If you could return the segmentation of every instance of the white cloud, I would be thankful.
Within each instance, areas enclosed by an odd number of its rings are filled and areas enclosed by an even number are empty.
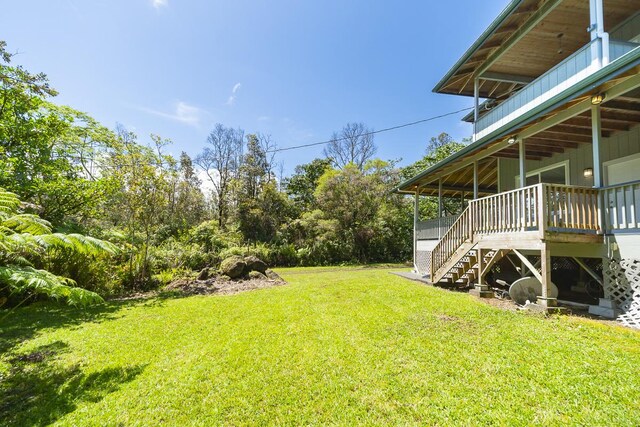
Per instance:
[[[227,105],[232,105],[236,102],[235,101],[237,94],[241,87],[242,86],[241,83],[237,83],[233,86],[232,91],[232,92],[227,101]]]
[[[207,112],[197,107],[190,105],[183,101],[179,101],[175,104],[175,108],[173,112],[169,113],[147,108],[141,108],[143,111],[162,117],[177,121],[190,126],[198,126],[200,123],[203,116]]]
[[[158,10],[159,9],[163,7],[167,7],[168,5],[168,0],[151,0],[151,2],[154,8]]]

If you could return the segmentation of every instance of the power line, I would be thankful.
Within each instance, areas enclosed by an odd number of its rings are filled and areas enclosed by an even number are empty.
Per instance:
[[[442,118],[453,115],[473,109],[473,107],[466,108],[432,117],[404,124],[391,127],[362,134],[362,136],[372,135],[408,127]],[[325,141],[317,142],[282,148],[277,148],[266,152],[272,153],[297,149],[327,144],[334,141],[343,141],[349,138],[339,138]]]

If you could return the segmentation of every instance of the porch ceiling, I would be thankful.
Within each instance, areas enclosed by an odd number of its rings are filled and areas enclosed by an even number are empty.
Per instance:
[[[480,82],[480,97],[500,100],[505,98],[565,59],[590,41],[590,35],[586,30],[590,22],[589,0],[523,0],[500,23],[494,22],[495,29],[476,46],[472,47],[435,88],[435,92],[473,96],[474,89],[474,77],[484,68]],[[608,32],[638,10],[638,2],[630,0],[604,0],[605,28]]]
[[[577,148],[580,144],[592,144],[592,127],[590,110],[570,118],[535,135],[526,139],[525,146],[526,159],[537,160],[554,156],[567,150]],[[619,131],[629,131],[631,127],[640,124],[640,90],[636,89],[620,97],[604,102],[601,106],[602,137],[609,137]],[[513,158],[519,158],[519,144],[515,144],[493,154],[494,157]]]
[[[473,165],[470,165],[442,178],[442,194],[446,197],[458,197],[473,198],[473,184],[474,178]],[[489,157],[478,162],[478,172],[479,182],[478,188],[479,196],[483,197],[497,192],[498,178],[497,158]],[[437,181],[421,183],[420,194],[427,196],[437,196],[439,193],[439,185]]]

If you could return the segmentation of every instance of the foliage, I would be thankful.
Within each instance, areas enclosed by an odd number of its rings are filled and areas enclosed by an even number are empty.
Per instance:
[[[235,295],[115,302],[84,311],[29,307],[18,311],[2,325],[0,343],[16,343],[15,347],[0,352],[0,416],[5,425],[267,425],[271,424],[296,425],[477,425],[638,425],[640,333],[576,316],[541,317],[498,309],[466,295],[416,284],[390,274],[388,268],[326,268],[278,269],[289,285]]]
[[[207,137],[204,149],[193,159],[184,151],[178,158],[168,154],[170,141],[154,134],[146,142],[120,125],[112,132],[87,114],[50,102],[56,94],[44,74],[32,74],[12,63],[3,41],[0,46],[0,185],[24,199],[20,216],[9,225],[20,232],[11,239],[22,243],[22,250],[11,255],[32,262],[30,267],[73,280],[78,287],[108,295],[155,288],[173,275],[215,266],[228,254],[255,254],[272,265],[322,265],[367,262],[407,261],[411,254],[411,201],[389,191],[403,178],[460,148],[446,133],[430,140],[427,157],[401,171],[391,162],[374,158],[376,147],[371,129],[361,123],[348,123],[326,147],[325,157],[297,167],[291,177],[277,179],[274,172],[277,144],[269,135],[216,124]],[[81,250],[94,241],[87,234],[116,242],[123,250],[111,257]],[[25,241],[21,227],[31,227],[41,245]],[[437,215],[433,201],[422,201],[423,216]],[[444,203],[450,213],[460,209],[459,201],[448,200]],[[54,244],[53,240],[66,241],[66,246]],[[84,243],[73,249],[75,239]],[[38,236],[46,228],[49,237]],[[203,188],[213,189],[204,195]],[[202,172],[206,185],[199,179]]]
[[[34,268],[34,263],[41,261],[48,251],[59,249],[87,255],[98,255],[104,253],[115,253],[118,249],[111,243],[88,236],[73,234],[52,233],[50,223],[32,214],[19,213],[21,203],[17,196],[0,188],[0,287],[0,295],[11,296],[16,294],[23,295],[41,295],[64,301],[72,305],[82,305],[102,301],[97,294],[74,286],[75,282],[71,279],[59,276],[43,269]]]
[[[113,142],[113,134],[89,116],[69,107],[52,104],[47,98],[57,95],[44,74],[31,74],[21,67],[11,65],[12,55],[7,53],[5,42],[0,42],[0,187],[18,193],[27,201],[34,204],[41,216],[57,225],[70,218],[86,219],[96,214],[96,210],[109,190],[108,183],[95,175],[96,151],[109,148]]]
[[[327,159],[314,159],[311,163],[296,166],[294,174],[286,180],[284,185],[286,193],[295,205],[299,212],[309,211],[317,208],[316,200],[314,194],[320,178],[325,172],[331,168],[331,160]]]
[[[387,221],[389,213],[398,215],[400,222],[408,223],[410,217],[407,214],[408,204],[401,196],[388,194],[392,186],[397,180],[397,173],[392,163],[381,161],[371,161],[365,167],[364,171],[360,171],[355,165],[347,165],[342,171],[330,170],[321,177],[315,195],[324,212],[323,218],[335,221],[336,231],[342,238],[342,243],[351,248],[349,259],[364,263],[382,261],[386,259],[376,250],[381,248],[371,244],[375,239],[383,248],[386,244],[384,237],[391,235],[384,231],[388,224],[381,216],[381,212],[386,212]],[[411,241],[411,236],[407,227],[395,231],[406,243]],[[385,260],[401,260],[408,256],[408,249],[405,243],[404,248],[394,254],[394,258]]]

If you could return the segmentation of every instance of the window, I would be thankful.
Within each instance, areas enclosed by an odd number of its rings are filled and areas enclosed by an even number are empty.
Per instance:
[[[535,170],[526,173],[526,186],[534,185],[540,183],[560,184],[565,185],[569,183],[569,160]],[[520,184],[520,179],[519,175],[516,175],[515,180],[515,188],[519,188]]]

